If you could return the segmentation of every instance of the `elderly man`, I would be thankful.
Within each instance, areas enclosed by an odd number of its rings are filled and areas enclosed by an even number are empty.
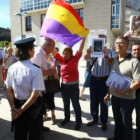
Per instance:
[[[113,70],[120,73],[120,74],[124,75],[129,78],[133,79],[134,81],[129,87],[123,90],[122,91],[119,87],[119,85],[116,89],[110,88],[110,94],[112,94],[111,103],[112,101],[112,108],[114,117],[115,125],[115,129],[114,133],[115,137],[107,139],[110,140],[133,140],[132,118],[132,113],[134,108],[135,90],[140,87],[140,65],[139,61],[135,58],[130,55],[132,54],[128,54],[127,51],[129,43],[127,38],[123,37],[118,37],[116,40],[115,44],[115,48],[118,55],[118,57],[113,60],[112,65],[112,70]]]
[[[137,127],[136,132],[136,140],[140,140],[140,89],[139,87],[136,91],[135,107],[136,113],[136,129]],[[139,62],[140,60],[140,44],[135,44],[137,45],[133,45],[131,49],[131,53],[134,57],[138,58]]]
[[[31,62],[37,65],[42,68],[43,76],[50,75],[54,74],[55,73],[55,69],[46,70],[46,55],[52,54],[50,53],[54,50],[55,44],[55,43],[52,39],[48,38],[46,38],[44,43],[43,43],[42,47],[39,47],[35,49],[35,53],[32,59],[31,58]]]
[[[46,58],[47,55],[52,54],[50,53],[54,50],[55,44],[54,40],[53,40],[49,38],[45,38],[45,42],[43,43],[42,47],[39,47],[35,49],[35,53],[32,59],[31,60],[32,63],[37,65],[38,66],[42,68],[42,71],[44,79],[45,81],[46,76],[55,74],[56,70],[57,69],[51,68],[53,69],[45,70],[47,69]],[[42,129],[45,131],[49,131],[49,128],[45,127]]]

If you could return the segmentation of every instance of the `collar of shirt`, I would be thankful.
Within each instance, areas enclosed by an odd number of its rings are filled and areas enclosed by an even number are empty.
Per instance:
[[[119,64],[120,64],[127,59],[133,58],[132,57],[131,53],[130,55],[129,53],[123,60],[119,61],[117,56],[117,59]]]
[[[41,46],[40,52],[41,50],[41,52],[45,57],[47,55],[43,48]]]

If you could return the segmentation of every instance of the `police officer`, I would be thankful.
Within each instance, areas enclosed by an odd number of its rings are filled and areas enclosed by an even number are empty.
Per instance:
[[[41,101],[40,92],[38,91],[43,91],[45,90],[43,78],[41,69],[34,65],[30,62],[30,58],[32,58],[34,54],[34,47],[33,43],[36,39],[31,37],[23,40],[19,40],[13,44],[16,45],[16,50],[15,55],[19,61],[13,64],[8,70],[7,78],[6,80],[7,96],[9,103],[11,107],[11,112],[12,120],[14,123],[14,129],[15,127],[14,136],[14,140],[41,140],[42,138],[43,114],[42,107],[43,105]]]

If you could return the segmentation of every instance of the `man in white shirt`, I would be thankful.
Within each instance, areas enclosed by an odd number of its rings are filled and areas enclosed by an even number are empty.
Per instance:
[[[46,38],[44,43],[43,43],[42,47],[39,47],[35,49],[35,53],[32,59],[31,60],[32,63],[37,65],[37,66],[41,67],[43,75],[44,81],[46,78],[46,76],[55,74],[56,70],[55,68],[52,68],[48,70],[47,67],[46,56],[50,54],[52,54],[50,53],[54,50],[55,44],[54,40],[47,38]],[[45,127],[42,129],[45,131],[49,131],[49,128]]]
[[[50,75],[54,74],[56,70],[52,68],[53,69],[46,70],[46,56],[50,54],[52,54],[50,53],[54,50],[55,44],[55,42],[51,39],[48,38],[43,44],[42,47],[39,47],[35,49],[35,53],[32,59],[31,58],[31,62],[37,65],[42,68],[42,70],[44,78],[45,78],[46,75]]]

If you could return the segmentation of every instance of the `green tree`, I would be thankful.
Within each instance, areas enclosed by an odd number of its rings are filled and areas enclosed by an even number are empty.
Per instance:
[[[9,47],[13,47],[10,45],[13,43],[6,41],[0,41],[0,47],[4,48],[2,47],[4,47],[6,42],[9,43]]]

